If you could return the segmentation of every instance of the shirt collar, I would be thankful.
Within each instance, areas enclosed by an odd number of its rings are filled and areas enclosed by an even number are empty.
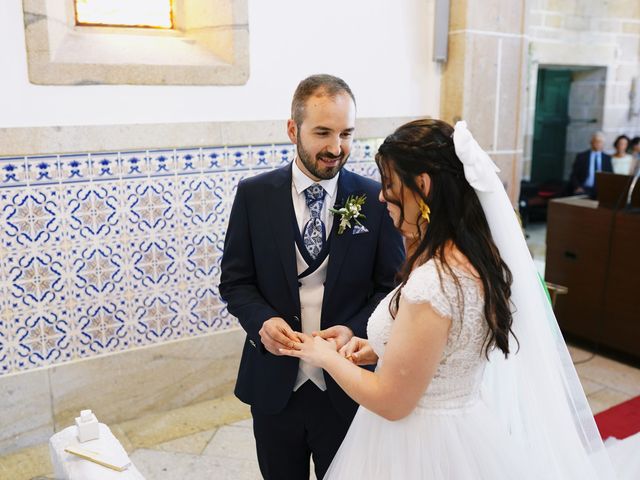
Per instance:
[[[318,181],[318,182],[308,177],[298,166],[294,159],[292,169],[292,181],[297,193],[301,194],[310,186],[316,183],[323,187],[327,196],[333,199],[336,196],[338,180],[340,173],[331,179]]]

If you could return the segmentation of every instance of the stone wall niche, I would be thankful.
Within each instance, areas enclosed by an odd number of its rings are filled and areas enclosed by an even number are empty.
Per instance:
[[[121,84],[144,85],[241,85],[247,82],[249,75],[249,56],[247,0],[176,0],[174,4],[174,28],[169,30],[159,29],[82,26],[75,25],[73,0],[23,0],[25,32],[30,82],[42,85],[78,85]]]

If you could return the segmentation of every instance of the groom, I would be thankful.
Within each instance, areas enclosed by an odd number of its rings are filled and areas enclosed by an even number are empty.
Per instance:
[[[341,79],[328,75],[314,75],[299,83],[293,98],[291,118],[287,125],[288,136],[297,148],[297,157],[290,165],[240,182],[231,212],[223,253],[220,294],[247,333],[235,390],[237,397],[251,407],[260,470],[265,480],[309,479],[309,457],[313,455],[316,475],[320,480],[328,468],[349,427],[357,406],[324,371],[296,359],[281,355],[279,350],[298,340],[296,332],[312,333],[319,330],[324,338],[334,340],[338,349],[354,335],[365,338],[368,317],[379,302],[394,286],[394,278],[403,259],[402,242],[378,196],[381,184],[342,169],[351,151],[355,124],[355,99],[348,85]],[[339,234],[340,219],[328,210],[336,205],[342,206],[349,197],[366,195],[359,226],[353,224]]]

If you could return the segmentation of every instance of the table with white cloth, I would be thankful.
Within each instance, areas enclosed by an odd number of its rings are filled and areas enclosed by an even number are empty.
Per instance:
[[[85,442],[79,443],[77,437],[78,428],[74,426],[69,427],[55,434],[50,438],[49,445],[50,454],[54,471],[54,477],[58,480],[144,480],[144,478],[132,463],[125,471],[119,472],[69,453],[64,450],[71,445],[79,446],[83,449],[107,453],[111,456],[128,458],[125,450],[106,425],[99,423],[99,438]]]

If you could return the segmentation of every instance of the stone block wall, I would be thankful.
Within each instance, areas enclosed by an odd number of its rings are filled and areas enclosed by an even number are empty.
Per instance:
[[[632,116],[630,95],[633,78],[640,76],[640,3],[636,0],[530,0],[527,32],[529,40],[526,122],[523,174],[525,178],[529,176],[534,123],[534,115],[538,69],[547,67],[574,69],[569,108],[571,120],[567,132],[567,159],[570,165],[565,165],[567,174],[575,152],[588,148],[590,135],[595,130],[602,130],[606,135],[606,150],[612,150],[612,142],[618,134],[640,135],[640,115]],[[592,124],[579,120],[596,119]]]

